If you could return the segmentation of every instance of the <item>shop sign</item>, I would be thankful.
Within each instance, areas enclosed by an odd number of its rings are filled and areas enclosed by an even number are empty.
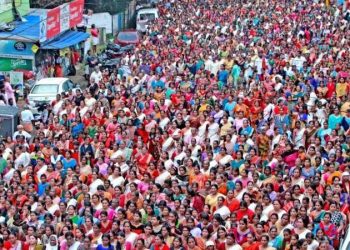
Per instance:
[[[46,34],[41,28],[45,28],[45,24],[41,24],[40,35],[40,41],[42,42],[46,40],[50,39],[69,29],[74,27],[82,21],[83,16],[84,4],[84,0],[77,0],[72,2],[61,5],[53,9],[47,11],[46,16]],[[43,17],[45,18],[44,14]]]
[[[31,60],[23,59],[5,58],[0,58],[0,71],[8,71],[20,69],[25,70],[33,70],[33,61]]]
[[[22,42],[17,42],[14,44],[14,48],[18,51],[24,51],[26,48],[26,44]]]
[[[46,26],[47,26],[46,38],[49,39],[59,34],[60,34],[61,31],[59,30],[61,29],[60,22],[60,7],[58,7],[53,9],[52,9],[47,12],[47,22]]]
[[[44,42],[46,40],[47,34],[47,13],[43,11],[43,12],[40,13],[40,23],[39,36],[39,40],[40,42]]]
[[[74,1],[69,4],[70,12],[70,19],[69,17],[70,23],[70,27],[74,27],[77,25],[82,22],[84,7],[84,0],[77,0],[75,1]]]
[[[60,23],[61,27],[60,28],[60,32],[63,32],[69,29],[70,29],[70,5],[68,4],[64,4],[60,6]]]

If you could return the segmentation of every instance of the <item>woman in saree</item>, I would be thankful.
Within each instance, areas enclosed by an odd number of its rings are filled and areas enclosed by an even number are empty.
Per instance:
[[[306,134],[305,132],[306,138],[306,149],[309,145],[310,147],[311,142],[311,138],[315,137],[318,132],[318,128],[315,126],[314,125],[314,121],[310,121],[306,130]]]
[[[259,119],[259,115],[262,111],[262,106],[261,108],[260,104],[258,100],[255,100],[253,105],[250,110],[250,120],[253,127],[255,128],[258,120]]]
[[[293,145],[289,143],[286,145],[286,149],[281,155],[281,156],[285,163],[290,167],[296,166],[295,165],[296,159],[297,159],[299,155],[298,151],[293,149]]]
[[[53,197],[49,196],[48,194],[45,198],[45,207],[48,212],[52,215],[55,216],[59,216],[60,213],[58,204],[53,203]]]
[[[239,130],[239,134],[244,135],[251,136],[253,134],[254,130],[250,125],[248,121],[248,119],[244,119],[243,121],[243,125],[241,129]]]
[[[152,162],[154,160],[152,155],[148,152],[147,148],[144,146],[142,149],[142,154],[139,155],[136,159],[136,161],[139,171],[140,174],[144,174],[147,170],[147,168],[150,162]]]
[[[255,148],[252,148],[250,151],[250,160],[251,164],[256,164],[260,163],[261,159],[261,157],[257,155],[257,152]]]
[[[240,113],[241,112],[243,112],[244,116],[244,117],[248,117],[249,111],[249,107],[243,103],[243,98],[239,98],[237,103],[234,109],[234,112],[236,115]]]
[[[316,201],[314,204],[314,209],[310,214],[310,215],[315,226],[314,228],[317,228],[320,222],[322,221],[325,214],[325,211],[323,209],[323,205],[324,205],[322,201]]]
[[[256,138],[257,145],[259,154],[260,155],[262,159],[266,159],[268,155],[270,144],[270,139],[268,135],[266,135],[266,129],[265,127],[261,129],[261,133],[258,134]]]
[[[299,121],[298,120],[295,124],[295,129],[293,131],[293,136],[294,142],[297,148],[301,147],[299,146],[304,146],[305,148],[305,142],[306,138],[305,133],[306,132],[305,128],[301,127],[301,122]]]

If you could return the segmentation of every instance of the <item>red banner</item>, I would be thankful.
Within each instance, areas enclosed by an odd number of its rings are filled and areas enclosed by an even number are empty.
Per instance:
[[[47,12],[47,29],[46,38],[49,39],[59,34],[60,32],[60,7],[58,7],[53,9],[52,9]]]
[[[82,22],[84,6],[84,0],[77,0],[72,2],[71,1],[69,8],[70,6],[70,26],[71,28],[76,26],[78,24]]]

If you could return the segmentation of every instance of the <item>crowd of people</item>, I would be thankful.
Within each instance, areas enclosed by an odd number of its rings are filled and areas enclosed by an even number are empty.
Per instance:
[[[341,240],[348,229],[350,197],[349,133],[350,119],[349,85],[350,69],[350,7],[343,1],[297,0],[242,1],[238,0],[162,0],[157,5],[161,16],[150,23],[142,40],[133,53],[125,55],[115,71],[101,70],[97,65],[90,77],[89,87],[82,91],[63,93],[52,102],[45,118],[30,131],[20,124],[13,137],[5,138],[0,145],[0,245],[1,249],[124,250],[274,250],[341,250]]]

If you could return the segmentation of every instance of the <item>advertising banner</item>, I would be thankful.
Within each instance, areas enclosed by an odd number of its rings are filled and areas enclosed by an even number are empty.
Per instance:
[[[84,6],[84,0],[78,0],[74,1],[69,4],[70,12],[70,27],[74,27],[80,23],[82,22]]]
[[[84,4],[84,0],[75,0],[75,1],[61,5],[53,9],[47,11],[46,16],[46,32],[40,31],[41,42],[50,39],[63,32],[68,30],[73,27],[74,27],[82,21],[83,15]],[[42,24],[43,29],[45,26],[45,24]],[[42,16],[45,18],[45,15]]]
[[[60,24],[60,7],[58,7],[53,9],[52,9],[47,12],[47,21],[46,28],[47,26],[46,38],[49,39],[59,34],[60,32],[61,27]]]
[[[60,11],[60,32],[63,32],[69,29],[70,29],[70,5],[68,4],[64,4],[60,6],[59,5]]]
[[[0,57],[3,58],[25,59],[27,59],[34,60],[34,54],[31,49],[31,48],[33,44],[32,43],[28,43],[20,42],[9,40],[1,40],[0,43]]]
[[[33,70],[33,60],[22,59],[4,58],[0,58],[0,71],[9,71],[18,69],[29,70]]]
[[[42,42],[46,40],[47,34],[47,12],[41,12],[40,15],[40,22],[39,37],[39,41]]]

